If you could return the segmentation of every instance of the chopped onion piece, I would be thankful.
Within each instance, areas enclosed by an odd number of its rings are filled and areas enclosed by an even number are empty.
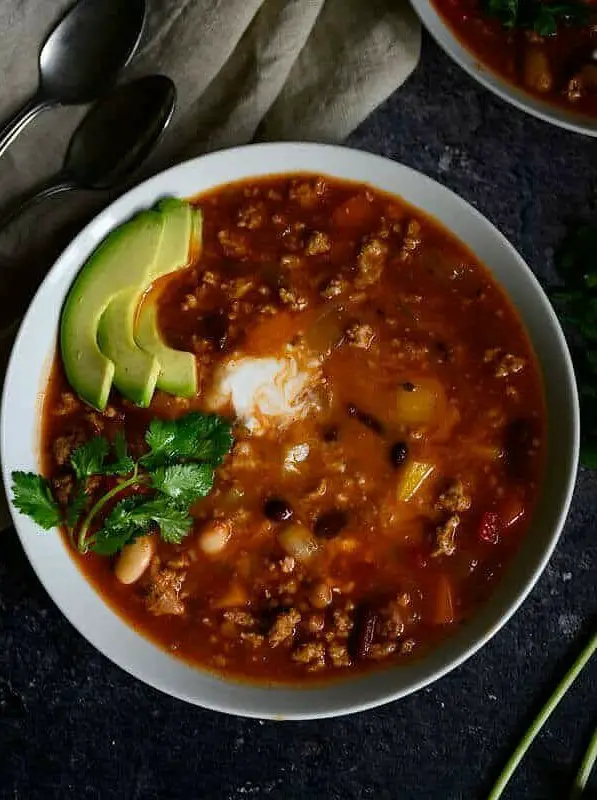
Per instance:
[[[308,529],[303,525],[299,523],[294,523],[287,526],[279,533],[278,538],[279,543],[286,553],[303,562],[310,560],[318,550],[319,546],[317,541]]]
[[[284,470],[291,472],[297,472],[297,465],[305,461],[308,457],[311,449],[307,443],[302,443],[289,447],[285,454],[284,463]]]
[[[245,588],[240,582],[232,582],[225,593],[218,600],[213,603],[213,607],[217,609],[236,608],[245,606],[249,603],[249,598]]]

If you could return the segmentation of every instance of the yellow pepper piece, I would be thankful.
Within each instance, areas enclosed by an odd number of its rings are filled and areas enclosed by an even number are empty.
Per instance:
[[[405,502],[409,502],[415,495],[424,483],[432,474],[435,470],[435,465],[431,463],[414,461],[406,467],[398,485],[397,496],[398,501]]]

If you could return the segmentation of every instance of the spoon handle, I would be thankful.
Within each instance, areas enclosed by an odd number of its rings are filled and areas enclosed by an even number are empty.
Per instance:
[[[61,172],[49,179],[49,180],[23,195],[9,206],[0,211],[0,231],[6,227],[28,208],[42,200],[75,188],[76,186],[67,175]]]
[[[38,91],[22,108],[16,112],[0,131],[0,158],[8,147],[31,121],[42,111],[55,104],[54,102],[46,98]]]

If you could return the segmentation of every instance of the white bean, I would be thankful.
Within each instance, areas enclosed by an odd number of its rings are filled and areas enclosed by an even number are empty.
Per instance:
[[[146,535],[138,538],[132,543],[124,547],[117,560],[115,566],[115,573],[118,580],[124,584],[131,584],[137,581],[142,575],[150,564],[151,559],[155,552],[157,544],[157,540],[155,535]]]
[[[214,521],[202,532],[199,538],[199,545],[203,552],[209,555],[214,555],[219,553],[223,550],[229,539],[231,534],[229,525],[223,522],[218,521]]]

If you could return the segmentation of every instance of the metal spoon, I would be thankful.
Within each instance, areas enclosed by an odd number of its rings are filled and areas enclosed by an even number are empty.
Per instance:
[[[54,105],[71,105],[84,104],[95,100],[113,84],[122,68],[128,63],[136,49],[140,39],[145,17],[145,0],[80,0],[60,21],[42,47],[39,58],[39,85],[36,94],[12,118],[0,132],[0,156],[31,120],[44,110]]]
[[[73,134],[65,158],[63,169],[46,182],[23,196],[17,203],[0,215],[0,229],[7,225],[25,209],[34,203],[51,196],[73,189],[106,190],[122,182],[143,163],[154,147],[172,117],[176,100],[176,90],[172,81],[164,76],[153,74],[118,87],[92,107]]]

